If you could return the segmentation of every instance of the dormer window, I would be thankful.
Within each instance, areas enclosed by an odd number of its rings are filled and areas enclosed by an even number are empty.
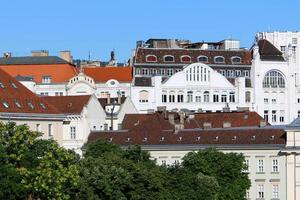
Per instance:
[[[169,55],[165,55],[167,56],[164,56],[164,62],[174,62],[174,56]]]
[[[157,57],[154,55],[147,55],[146,58],[146,62],[157,62]]]
[[[5,108],[9,108],[9,106],[8,102],[5,101],[3,102],[2,103]]]
[[[241,58],[237,56],[235,56],[231,58],[232,65],[233,64],[237,64],[241,63]]]
[[[185,56],[181,56],[181,62],[183,62],[190,63],[191,61],[191,57],[187,55],[183,55]]]
[[[1,82],[0,81],[0,86],[1,88],[5,88],[4,84]]]
[[[42,83],[47,84],[51,83],[52,78],[50,77],[52,76],[42,76]]]
[[[222,56],[218,56],[214,57],[214,62],[217,63],[224,63],[225,61],[224,57]]]
[[[27,103],[29,107],[33,110],[34,109],[34,105],[30,102]]]
[[[208,57],[206,56],[199,56],[198,58],[198,62],[207,63],[208,61]]]
[[[40,101],[40,104],[41,108],[45,110],[46,108],[46,106],[42,103]]]
[[[15,104],[18,108],[21,108],[22,107],[20,103],[19,104],[19,100],[18,102],[16,99]]]

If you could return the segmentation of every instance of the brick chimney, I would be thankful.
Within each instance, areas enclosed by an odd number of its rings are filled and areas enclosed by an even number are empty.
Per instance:
[[[67,50],[63,51],[60,51],[60,58],[61,58],[70,63],[74,62],[73,61],[73,58],[71,54],[71,51]]]

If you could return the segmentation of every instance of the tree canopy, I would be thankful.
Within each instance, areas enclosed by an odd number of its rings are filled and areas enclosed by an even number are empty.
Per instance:
[[[107,141],[99,140],[93,143],[86,145],[83,157],[80,157],[72,151],[61,148],[54,140],[39,140],[40,133],[32,131],[25,125],[18,126],[13,123],[0,123],[0,199],[78,199],[104,200],[108,199],[115,200],[129,199],[136,200],[155,200],[159,199],[166,200],[170,199],[181,200],[189,199],[194,200],[216,200],[245,199],[246,190],[251,186],[247,174],[243,172],[245,168],[244,159],[242,154],[220,152],[215,149],[207,149],[189,153],[183,157],[181,164],[166,166],[156,166],[156,161],[152,159],[149,152],[145,151],[139,146],[131,146],[124,148]]]

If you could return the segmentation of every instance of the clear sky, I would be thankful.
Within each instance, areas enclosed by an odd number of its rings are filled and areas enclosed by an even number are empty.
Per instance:
[[[120,63],[128,59],[132,50],[135,46],[137,40],[146,40],[150,38],[169,38],[188,39],[192,41],[217,41],[227,38],[241,39],[241,46],[250,47],[254,40],[255,32],[262,31],[288,30],[295,31],[300,31],[300,2],[296,0],[0,0],[0,53],[10,51],[15,56],[29,55],[31,50],[47,49],[53,55],[58,55],[60,50],[71,50],[75,58],[87,59],[90,50],[92,59],[109,60],[111,49],[115,49],[116,58]]]

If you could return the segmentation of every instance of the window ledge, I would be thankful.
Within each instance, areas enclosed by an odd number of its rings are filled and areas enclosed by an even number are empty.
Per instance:
[[[279,172],[271,172],[271,174],[279,174]],[[275,200],[275,198],[273,199]]]
[[[256,174],[265,174],[265,172],[256,172]]]

